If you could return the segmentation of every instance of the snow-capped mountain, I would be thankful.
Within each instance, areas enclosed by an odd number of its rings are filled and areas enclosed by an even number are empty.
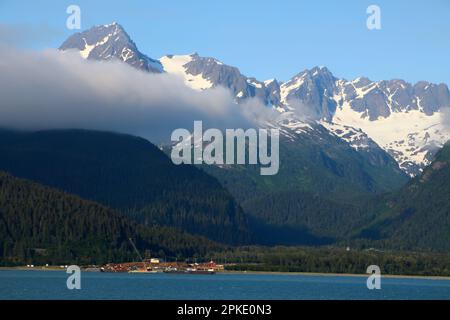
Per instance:
[[[354,133],[359,131],[375,142],[395,158],[403,170],[412,176],[418,174],[424,166],[429,164],[437,150],[441,148],[446,141],[450,139],[450,132],[442,123],[442,109],[450,106],[450,92],[445,84],[436,85],[423,81],[413,85],[401,80],[380,81],[376,82],[371,81],[367,78],[358,78],[352,81],[335,78],[328,69],[321,67],[301,72],[291,80],[281,85],[281,101],[288,109],[298,103],[309,107],[329,130],[351,143],[356,148],[361,148],[361,139],[356,137]]]
[[[119,23],[114,22],[107,25],[95,26],[88,30],[81,33],[76,33],[70,37],[61,45],[60,50],[78,50],[80,54],[83,58],[97,60],[109,60],[115,58],[125,62],[134,67],[150,72],[158,73],[162,72],[162,67],[159,61],[150,58],[140,52],[135,44]]]
[[[442,108],[450,107],[450,94],[446,85],[422,82],[412,85],[402,80],[395,80],[375,82],[363,77],[352,81],[337,78],[325,67],[317,67],[301,72],[290,80],[280,84],[276,79],[262,82],[242,75],[237,68],[228,66],[213,58],[203,58],[195,54],[187,56],[166,56],[160,59],[165,71],[178,74],[184,79],[186,84],[195,89],[206,89],[216,86],[222,86],[230,88],[238,103],[250,97],[260,98],[265,104],[288,114],[302,114],[306,117],[315,119],[332,133],[346,141],[357,150],[369,149],[377,144],[392,156],[403,170],[411,176],[418,174],[432,160],[434,155],[450,137],[450,131],[442,125]],[[297,118],[293,122],[303,122]],[[300,123],[301,128],[306,125]]]
[[[237,68],[226,65],[214,58],[204,58],[196,54],[187,56],[166,56],[160,59],[165,71],[181,75],[187,85],[195,89],[206,89],[216,86],[222,86],[230,88],[238,103],[252,96],[261,99],[266,105],[274,107],[279,111],[297,114],[302,113],[307,117],[316,119],[332,133],[346,141],[357,150],[370,149],[377,144],[392,156],[403,170],[411,176],[418,174],[432,160],[435,153],[450,137],[450,132],[441,124],[442,108],[450,106],[450,95],[446,85],[423,82],[412,85],[402,80],[395,80],[374,82],[362,77],[352,81],[337,78],[325,67],[317,67],[301,72],[288,81],[281,84],[276,80],[260,81],[242,75]],[[297,118],[292,121],[301,127],[307,126]]]
[[[264,104],[277,110],[283,115],[282,120],[277,122],[286,134],[294,132],[301,134],[309,130],[311,121],[327,129],[329,133],[347,142],[356,150],[364,153],[379,152],[380,147],[397,161],[401,169],[411,176],[418,174],[433,158],[435,153],[450,137],[450,130],[443,125],[442,116],[442,109],[450,106],[450,92],[445,84],[433,84],[423,81],[413,85],[402,80],[374,81],[361,77],[351,81],[337,78],[325,67],[318,67],[302,71],[286,82],[281,83],[274,79],[262,81],[241,74],[238,68],[227,65],[214,58],[200,56],[196,53],[188,55],[166,55],[158,60],[150,58],[139,51],[133,41],[119,24],[113,23],[108,25],[94,27],[84,32],[75,34],[62,44],[61,50],[74,49],[79,51],[81,56],[87,59],[107,60],[117,58],[137,68],[152,72],[165,72],[177,75],[183,79],[186,85],[196,90],[206,90],[213,87],[222,86],[229,89],[238,103],[250,98],[260,99]]]
[[[200,90],[208,89],[213,87],[222,86],[230,89],[237,102],[240,102],[248,98],[256,97],[268,104],[270,104],[277,99],[272,94],[270,88],[273,83],[265,83],[252,78],[247,77],[241,74],[238,68],[227,65],[214,58],[208,57],[202,57],[195,53],[188,55],[168,55],[163,57],[159,60],[166,72],[176,74],[183,78],[186,84],[193,89]]]
[[[342,103],[337,108],[332,120],[335,123],[348,125],[354,127],[360,128],[390,154],[394,157],[404,171],[413,176],[420,173],[422,169],[432,161],[436,152],[450,139],[450,131],[442,124],[442,108],[448,107],[448,92],[443,94],[441,101],[436,95],[432,95],[429,102],[425,103],[426,95],[415,93],[407,96],[404,89],[394,89],[390,86],[386,86],[384,91],[380,90],[387,83],[383,81],[369,84],[363,88],[364,94],[354,100],[347,100],[344,95],[338,98]],[[404,97],[407,102],[403,104],[399,97]],[[371,103],[372,98],[379,103]],[[429,84],[430,89],[436,85]],[[358,109],[358,105],[364,108]],[[393,93],[387,95],[389,91]]]

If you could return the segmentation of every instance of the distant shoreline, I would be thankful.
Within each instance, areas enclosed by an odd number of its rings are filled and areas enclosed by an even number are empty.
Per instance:
[[[67,268],[53,267],[41,267],[41,266],[30,268],[32,267],[19,266],[17,267],[0,267],[0,271],[44,271],[65,271],[66,269]]]
[[[219,273],[228,274],[259,274],[264,275],[262,274],[273,275],[293,275],[316,276],[321,276],[354,277],[368,277],[370,274],[362,274],[340,273],[333,273],[299,272],[282,272],[272,271],[274,272],[266,271],[223,271]],[[382,274],[382,277],[387,278],[412,278],[417,279],[440,280],[450,280],[450,276],[433,276],[411,275],[400,275],[386,274]]]
[[[256,271],[234,271],[226,270],[217,272],[217,274],[239,274],[262,275],[289,275],[296,276],[294,275],[309,276],[325,276],[332,277],[330,276],[341,277],[368,277],[368,274],[335,273],[298,272]],[[0,267],[0,271],[60,271],[64,272],[66,268],[61,268],[56,266],[52,267],[36,267],[32,268],[24,266],[20,266],[16,267]],[[438,280],[450,280],[450,276],[433,276],[411,275],[404,275],[382,274],[383,278],[415,279]],[[85,272],[97,272],[95,271],[85,270]]]

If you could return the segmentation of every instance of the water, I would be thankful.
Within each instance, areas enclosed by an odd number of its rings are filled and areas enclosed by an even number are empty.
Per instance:
[[[131,274],[83,272],[81,280],[81,290],[67,290],[66,281],[69,275],[62,271],[0,271],[0,299],[159,299],[256,299],[393,299],[450,299],[450,280],[417,279],[409,278],[382,278],[381,285],[381,290],[368,290],[366,286],[366,277],[338,276],[235,274],[198,275],[164,274]]]

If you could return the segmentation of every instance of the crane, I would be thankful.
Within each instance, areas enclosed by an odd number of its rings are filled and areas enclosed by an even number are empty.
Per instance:
[[[144,260],[139,252],[131,238],[129,238],[129,240],[138,256],[140,258],[144,265],[144,270],[147,271],[148,271],[147,268],[145,260]]]

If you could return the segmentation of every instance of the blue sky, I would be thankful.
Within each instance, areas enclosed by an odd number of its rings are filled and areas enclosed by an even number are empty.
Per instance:
[[[274,77],[285,81],[302,70],[319,65],[327,66],[336,76],[350,79],[363,75],[375,80],[401,78],[414,82],[421,80],[450,83],[450,1],[444,0],[413,1],[393,0],[352,0],[338,1],[332,0],[296,1],[240,0],[215,1],[207,0],[183,1],[171,0],[129,1],[34,1],[0,0],[0,24],[13,25],[28,30],[34,30],[33,39],[27,42],[26,46],[36,49],[47,47],[57,47],[74,31],[65,29],[67,5],[76,4],[81,7],[82,30],[97,24],[104,24],[116,21],[123,25],[141,51],[154,58],[167,54],[182,54],[196,52],[203,56],[213,56],[228,64],[236,66],[246,75],[262,80]],[[366,27],[366,9],[371,3],[380,6],[382,29],[369,31]]]

